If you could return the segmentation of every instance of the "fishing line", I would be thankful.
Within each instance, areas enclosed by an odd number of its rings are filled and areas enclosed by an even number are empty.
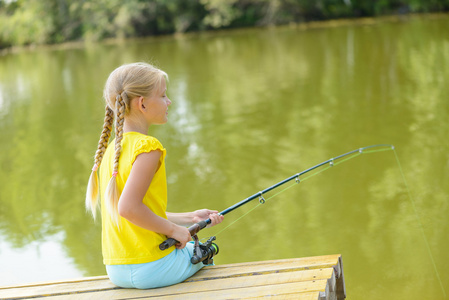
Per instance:
[[[395,157],[401,174],[403,179],[404,184],[408,194],[408,197],[410,201],[412,206],[422,234],[428,253],[438,281],[445,298],[447,297],[447,295],[439,273],[432,253],[431,248],[424,230],[424,226],[423,225],[420,217],[417,210],[415,202],[412,196],[406,179],[396,151],[394,150]]]

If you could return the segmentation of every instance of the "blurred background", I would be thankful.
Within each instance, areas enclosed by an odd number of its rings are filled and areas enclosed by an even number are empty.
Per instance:
[[[203,1],[180,1],[0,1],[0,24],[2,52],[0,65],[0,286],[106,274],[101,258],[100,223],[94,222],[84,209],[85,190],[103,122],[104,108],[102,89],[108,74],[120,64],[138,61],[154,63],[170,75],[168,94],[172,102],[167,125],[152,127],[149,133],[159,139],[166,148],[169,211],[178,212],[206,208],[221,210],[283,179],[342,153],[373,144],[386,143],[394,145],[409,187],[405,186],[393,151],[364,154],[315,176],[275,197],[226,229],[221,230],[258,204],[251,203],[227,215],[222,225],[201,231],[201,238],[216,234],[220,252],[214,262],[220,264],[342,253],[348,299],[443,299],[448,288],[449,204],[449,84],[449,26],[448,1]],[[440,13],[410,14],[431,11]]]
[[[355,18],[388,15],[403,15],[413,13],[442,12],[449,10],[449,0],[270,0],[195,0],[191,1],[175,0],[82,0],[0,0],[0,48],[17,45],[58,43],[77,40],[96,41],[108,38],[124,38],[229,28],[254,27],[287,24],[317,20],[344,18]]]

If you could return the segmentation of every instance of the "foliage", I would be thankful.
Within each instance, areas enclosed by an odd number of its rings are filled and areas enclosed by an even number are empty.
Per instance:
[[[164,34],[211,29],[247,26],[263,26],[332,18],[372,16],[397,13],[445,11],[449,9],[449,0],[271,0],[193,0],[189,1],[175,0],[132,0],[126,1],[108,0],[0,0],[0,47],[18,45],[56,43],[75,40],[100,40],[106,38],[120,38]]]

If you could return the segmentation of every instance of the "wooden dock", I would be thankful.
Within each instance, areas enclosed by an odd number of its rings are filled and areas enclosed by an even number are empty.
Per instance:
[[[150,298],[159,299],[253,299],[257,298],[290,299],[338,300],[345,299],[346,295],[341,255],[328,255],[324,256],[252,262],[205,267],[192,277],[179,284],[163,288],[146,290],[128,289],[119,288],[111,283],[106,276],[91,277],[78,280],[71,280],[23,285],[8,287],[0,287],[0,299],[28,299],[44,297],[48,299],[146,299]]]

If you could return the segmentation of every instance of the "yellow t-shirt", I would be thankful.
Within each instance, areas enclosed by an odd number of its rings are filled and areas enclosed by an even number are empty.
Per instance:
[[[105,265],[126,264],[136,264],[145,263],[157,260],[167,255],[175,249],[173,247],[162,252],[157,246],[168,238],[165,235],[156,233],[142,228],[121,217],[121,226],[120,230],[116,227],[107,211],[104,201],[104,196],[106,188],[112,176],[115,153],[115,140],[109,144],[104,156],[100,168],[101,209],[102,219],[102,243],[103,261]],[[118,190],[120,195],[131,172],[132,165],[139,154],[156,150],[162,151],[161,159],[161,163],[153,178],[149,188],[143,199],[143,203],[147,206],[157,215],[166,219],[167,195],[166,177],[165,166],[165,159],[166,151],[161,144],[156,138],[135,132],[128,132],[123,134],[122,145],[122,150],[120,155],[117,179]]]

